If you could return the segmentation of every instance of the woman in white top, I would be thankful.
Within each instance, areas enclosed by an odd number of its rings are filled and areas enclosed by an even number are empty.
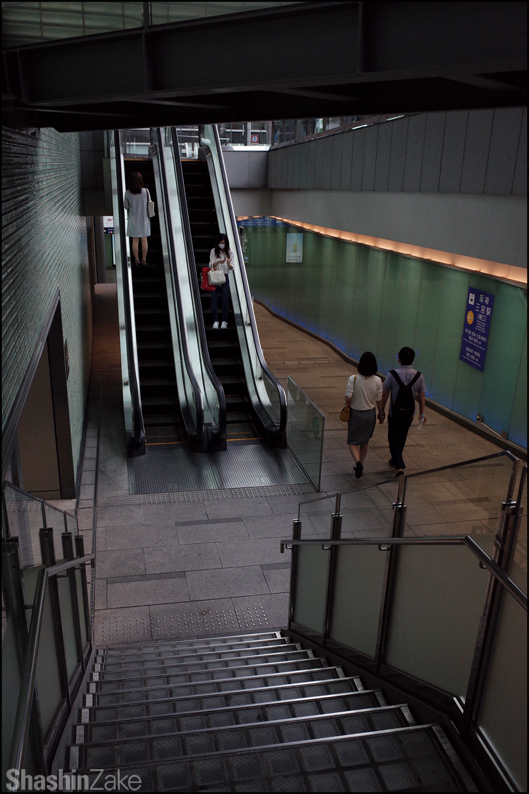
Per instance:
[[[382,381],[376,374],[378,370],[375,355],[370,352],[363,352],[358,364],[358,374],[349,378],[346,390],[345,400],[351,407],[351,413],[348,425],[348,433],[347,442],[356,465],[355,470],[355,478],[361,478],[363,469],[363,463],[367,453],[369,441],[373,434],[376,423],[376,413],[375,404],[379,412],[382,401]]]
[[[218,304],[219,298],[221,299],[223,319],[221,329],[225,329],[229,326],[227,322],[229,313],[229,272],[234,269],[234,254],[230,249],[227,235],[223,233],[218,235],[216,245],[210,252],[210,268],[224,272],[226,276],[226,281],[211,292],[211,307],[213,318],[213,329],[219,329],[218,314]]]
[[[151,200],[150,193],[144,185],[141,173],[137,172],[131,172],[128,179],[128,188],[125,193],[124,206],[128,211],[127,228],[127,236],[132,239],[133,266],[140,265],[138,245],[141,239],[142,260],[141,264],[145,266],[148,249],[148,243],[147,239],[151,234],[151,225],[147,207],[147,202]]]

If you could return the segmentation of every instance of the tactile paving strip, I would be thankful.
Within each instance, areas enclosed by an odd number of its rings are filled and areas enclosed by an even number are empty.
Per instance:
[[[268,617],[263,607],[240,606],[230,609],[190,611],[184,607],[175,613],[173,604],[170,614],[157,617],[129,619],[117,618],[103,619],[96,625],[95,640],[97,645],[112,645],[121,643],[138,642],[180,637],[193,637],[242,631],[271,629]]]
[[[191,453],[184,446],[178,449],[165,447],[147,449],[146,455],[128,459],[129,493],[135,495],[192,491],[219,490],[307,483],[307,478],[296,462],[289,450],[270,449],[261,445],[248,445],[228,448],[225,452],[212,454]]]

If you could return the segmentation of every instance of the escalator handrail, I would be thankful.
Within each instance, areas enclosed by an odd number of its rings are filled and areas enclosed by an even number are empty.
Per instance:
[[[200,291],[197,279],[197,270],[194,252],[186,193],[176,127],[171,127],[171,132],[177,181],[180,194],[183,226],[188,258],[189,277],[192,285],[193,297],[195,308],[196,325],[198,330],[203,360],[209,377],[218,395],[219,413],[218,434],[220,439],[226,439],[226,401],[224,389],[212,365],[209,353],[202,311]]]
[[[126,251],[126,237],[125,212],[121,193],[123,182],[121,155],[121,130],[114,130],[114,142],[116,162],[116,173],[118,185],[117,199],[123,283],[125,316],[125,329],[127,345],[127,363],[132,404],[133,426],[133,435],[134,443],[138,446],[144,446],[145,433],[139,388],[139,372],[137,368],[133,350],[133,342],[132,325],[135,321],[134,315],[130,302],[130,295],[129,274]]]
[[[204,436],[204,410],[202,394],[191,364],[187,342],[186,330],[184,324],[182,302],[177,271],[175,246],[174,245],[172,217],[166,178],[166,166],[161,129],[156,127],[158,157],[160,164],[160,171],[162,191],[162,198],[167,219],[169,254],[169,261],[173,277],[174,295],[176,302],[176,317],[179,328],[180,343],[179,345],[185,369],[193,390],[196,410],[196,442],[201,443]]]
[[[255,348],[259,362],[263,371],[276,388],[279,397],[280,409],[280,420],[278,430],[279,435],[283,435],[286,431],[287,421],[287,404],[285,392],[279,381],[270,371],[265,361],[260,343],[245,266],[231,196],[228,180],[219,137],[217,125],[212,124],[216,145],[219,155],[219,160],[224,189],[228,207],[236,251],[240,265],[241,276],[247,304],[248,314],[253,336]],[[199,131],[199,143],[202,136]],[[209,148],[201,144],[202,149]]]

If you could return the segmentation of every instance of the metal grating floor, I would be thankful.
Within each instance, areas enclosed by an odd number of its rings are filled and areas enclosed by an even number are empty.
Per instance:
[[[308,483],[307,477],[297,464],[289,450],[271,449],[260,444],[228,447],[227,451],[211,454],[191,453],[185,447],[173,448],[169,447],[147,448],[146,456],[128,459],[129,493],[134,495],[145,494],[155,494],[188,491],[218,490],[300,484]]]

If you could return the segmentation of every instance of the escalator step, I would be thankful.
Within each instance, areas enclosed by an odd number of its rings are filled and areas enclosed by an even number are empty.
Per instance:
[[[156,414],[152,415],[144,415],[144,423],[145,427],[149,426],[150,427],[167,426],[172,424],[177,426],[178,422],[178,417],[173,414]]]

